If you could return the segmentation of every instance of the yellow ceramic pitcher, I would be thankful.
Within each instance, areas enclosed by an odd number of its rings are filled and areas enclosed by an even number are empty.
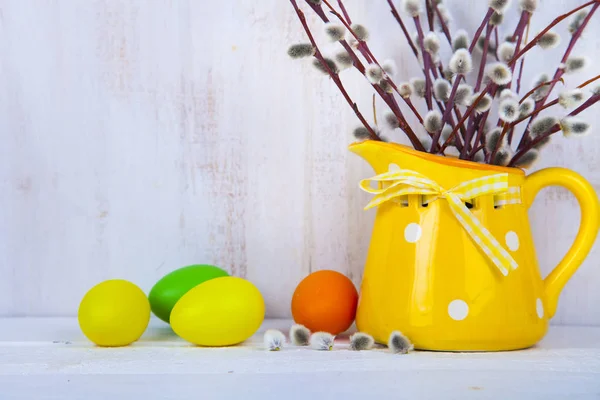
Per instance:
[[[399,330],[406,334],[418,349],[456,351],[494,351],[526,348],[538,342],[546,333],[549,319],[554,315],[561,290],[588,254],[599,228],[599,210],[597,196],[590,184],[579,175],[567,169],[548,168],[526,176],[521,169],[492,166],[419,152],[405,146],[382,142],[367,141],[351,145],[350,150],[367,160],[378,176],[373,179],[379,194],[400,183],[410,182],[399,196],[378,194],[375,203],[378,208],[362,282],[356,321],[359,330],[371,334],[377,341],[385,343],[392,331]],[[560,185],[570,190],[578,199],[581,209],[581,224],[573,245],[560,263],[546,278],[542,280],[536,259],[527,212],[539,190],[549,185]],[[462,191],[461,203],[457,205],[455,193]]]

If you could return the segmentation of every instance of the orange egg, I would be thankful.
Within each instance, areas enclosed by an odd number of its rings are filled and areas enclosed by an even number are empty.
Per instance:
[[[292,300],[292,314],[295,322],[303,325],[312,331],[324,331],[335,335],[345,331],[351,326],[355,318],[358,299],[358,293],[350,279],[338,272],[330,270],[323,270],[312,273],[300,282],[295,291]]]

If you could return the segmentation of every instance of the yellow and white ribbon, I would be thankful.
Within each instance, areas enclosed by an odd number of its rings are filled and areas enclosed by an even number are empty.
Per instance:
[[[491,194],[499,194],[501,205],[520,203],[520,192],[518,187],[508,187],[508,173],[502,173],[486,176],[464,182],[448,190],[443,188],[434,181],[415,171],[404,169],[384,173],[361,181],[360,186],[362,190],[377,195],[366,205],[365,210],[379,205],[392,199],[412,194],[417,194],[427,196],[426,204],[442,197],[447,199],[451,210],[457,219],[475,242],[490,259],[503,275],[507,275],[510,269],[515,269],[519,266],[512,257],[464,204],[464,200],[470,200],[479,196]],[[371,182],[381,183],[377,189],[371,188]]]

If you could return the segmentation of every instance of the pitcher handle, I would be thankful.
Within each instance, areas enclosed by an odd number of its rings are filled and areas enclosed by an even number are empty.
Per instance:
[[[555,313],[560,293],[562,289],[584,260],[589,252],[595,240],[600,225],[599,208],[598,198],[592,186],[580,175],[570,170],[556,167],[543,169],[532,174],[526,178],[524,186],[524,204],[529,208],[538,192],[544,187],[556,185],[563,186],[573,193],[577,199],[581,210],[581,219],[579,229],[573,244],[561,261],[544,280],[546,299],[546,310],[550,319]]]

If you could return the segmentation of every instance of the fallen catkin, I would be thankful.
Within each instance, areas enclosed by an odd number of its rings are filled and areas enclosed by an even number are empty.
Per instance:
[[[263,338],[265,346],[269,351],[278,351],[283,348],[285,341],[285,337],[283,333],[278,330],[271,329],[266,331]]]
[[[304,326],[300,324],[294,324],[290,329],[290,334],[289,332],[290,339],[293,344],[297,346],[307,346],[309,345],[311,333],[309,329]]]
[[[397,354],[406,354],[414,349],[414,347],[410,340],[399,331],[393,331],[390,336],[388,343],[388,347],[391,352]]]
[[[317,350],[321,350],[328,351],[333,349],[334,341],[334,336],[329,333],[325,332],[316,332],[311,335],[310,340],[310,344],[313,349]]]
[[[370,350],[374,345],[374,340],[372,336],[365,333],[358,332],[350,336],[350,350],[357,351]]]

